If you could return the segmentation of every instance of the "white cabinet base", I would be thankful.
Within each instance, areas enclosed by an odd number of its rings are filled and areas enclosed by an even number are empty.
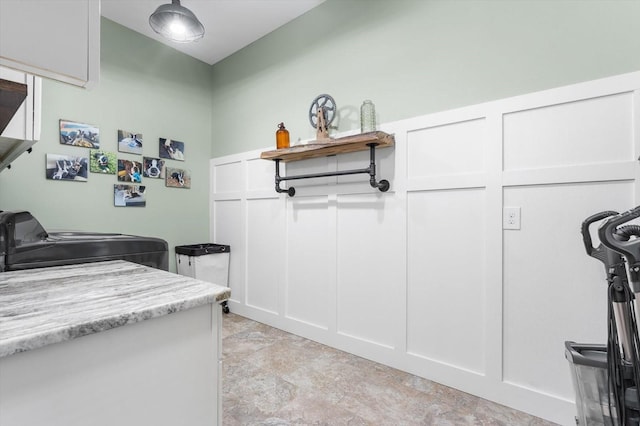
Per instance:
[[[221,309],[216,303],[195,308],[124,326],[0,359],[0,425],[5,426],[29,425],[102,426],[125,425],[220,425],[220,343]]]

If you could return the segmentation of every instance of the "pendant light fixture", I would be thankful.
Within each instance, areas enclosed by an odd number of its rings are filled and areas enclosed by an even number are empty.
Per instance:
[[[170,40],[181,43],[186,43],[195,41],[203,37],[205,30],[203,25],[197,18],[192,11],[180,5],[180,0],[172,0],[172,4],[166,4],[159,6],[149,18],[149,24],[155,32]]]

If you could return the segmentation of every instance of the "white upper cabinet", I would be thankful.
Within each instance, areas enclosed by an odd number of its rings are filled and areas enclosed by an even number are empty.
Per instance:
[[[26,85],[27,91],[27,96],[15,113],[0,136],[0,172],[5,168],[10,166],[11,162],[28,150],[40,139],[41,123],[41,78],[33,75],[11,69],[0,67],[0,79],[18,83]]]
[[[27,85],[27,97],[0,136],[2,138],[7,138],[19,140],[25,140],[36,141],[40,139],[41,94],[41,78],[26,73],[6,68],[0,67],[0,79],[11,81]]]
[[[0,0],[0,64],[14,69],[83,87],[90,87],[98,82],[100,63],[100,0]]]

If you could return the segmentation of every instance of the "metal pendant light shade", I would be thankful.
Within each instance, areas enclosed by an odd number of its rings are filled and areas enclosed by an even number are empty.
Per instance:
[[[153,14],[149,18],[149,24],[155,32],[170,40],[181,43],[185,43],[195,41],[203,37],[205,30],[202,24],[190,10],[180,5],[180,0],[172,0],[172,4],[166,4],[159,6]]]

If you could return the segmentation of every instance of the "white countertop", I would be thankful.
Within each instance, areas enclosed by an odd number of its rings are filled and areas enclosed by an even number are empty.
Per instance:
[[[83,264],[0,273],[0,358],[25,351],[161,316],[207,304],[221,302],[230,297],[230,288],[125,261],[104,262]]]

